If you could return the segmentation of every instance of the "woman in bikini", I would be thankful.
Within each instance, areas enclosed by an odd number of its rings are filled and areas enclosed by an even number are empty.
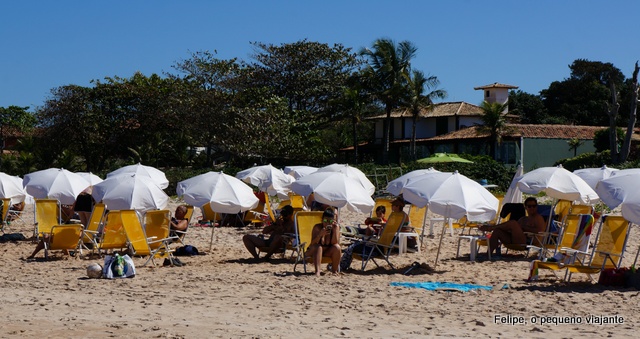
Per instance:
[[[313,259],[316,276],[320,276],[322,257],[329,257],[332,261],[331,271],[336,274],[339,267],[341,254],[340,239],[340,231],[335,219],[335,215],[332,208],[329,208],[324,211],[322,219],[322,223],[317,224],[313,227],[311,244],[308,249],[308,253],[310,253]]]

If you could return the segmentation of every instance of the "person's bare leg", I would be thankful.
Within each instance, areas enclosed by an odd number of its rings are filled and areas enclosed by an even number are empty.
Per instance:
[[[31,259],[35,258],[35,255],[44,248],[44,239],[41,239],[32,253],[27,259]]]
[[[267,246],[263,239],[260,238],[254,235],[246,235],[244,236],[243,237],[243,242],[248,251],[249,251],[255,259],[259,258],[259,256],[256,250],[257,247]]]
[[[275,252],[282,249],[283,247],[283,241],[282,236],[278,235],[274,237],[274,238],[271,242],[268,250],[265,256],[264,257],[265,259],[269,259]]]
[[[329,248],[325,254],[326,257],[330,257],[332,261],[332,268],[331,266],[332,273],[337,273],[340,266],[341,253],[341,249],[340,245],[336,244],[335,244]]]
[[[323,250],[322,246],[316,246],[315,250],[313,254],[313,259],[314,263],[315,273],[316,276],[320,276],[321,268],[321,263],[323,255]]]

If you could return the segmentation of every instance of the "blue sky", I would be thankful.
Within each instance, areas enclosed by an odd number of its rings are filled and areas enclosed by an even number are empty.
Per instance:
[[[91,80],[115,76],[128,78],[138,71],[146,75],[174,72],[172,65],[189,57],[191,52],[216,50],[220,59],[237,58],[248,60],[252,52],[251,42],[282,44],[305,39],[331,44],[340,43],[355,50],[369,46],[378,38],[390,38],[396,41],[409,40],[419,48],[412,67],[438,77],[449,96],[445,101],[464,101],[479,105],[483,94],[472,87],[498,82],[520,86],[521,90],[534,94],[569,76],[569,64],[579,58],[612,63],[630,78],[634,63],[640,58],[640,46],[638,42],[640,1],[630,0],[602,1],[587,0],[485,1],[372,0],[366,1],[329,0],[319,1],[203,1],[139,1],[33,0],[15,1],[3,0],[0,4],[0,108],[12,105],[36,107],[42,106],[53,88],[69,84],[91,86]]]

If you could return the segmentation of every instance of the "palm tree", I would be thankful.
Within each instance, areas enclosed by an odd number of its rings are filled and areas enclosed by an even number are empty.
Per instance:
[[[439,81],[436,76],[432,76],[426,77],[422,71],[414,70],[408,80],[408,90],[405,105],[410,109],[412,116],[412,132],[410,144],[410,155],[412,160],[416,160],[416,127],[419,114],[421,109],[431,110],[433,107],[433,100],[437,98],[442,99],[446,98],[447,92],[441,89],[436,89],[425,94],[425,92],[439,85]]]
[[[495,158],[496,145],[500,144],[502,140],[502,136],[507,130],[505,114],[508,107],[508,103],[504,103],[504,104],[496,102],[491,103],[484,101],[480,106],[483,111],[483,114],[481,118],[483,125],[479,126],[478,133],[490,133],[490,155],[494,160]]]
[[[383,164],[389,164],[389,139],[391,120],[391,113],[393,109],[398,107],[402,98],[406,93],[407,85],[407,81],[410,71],[410,61],[416,55],[417,49],[410,41],[403,41],[396,45],[395,42],[389,39],[378,39],[373,44],[372,49],[365,48],[360,51],[360,54],[368,59],[368,65],[364,71],[367,76],[371,90],[374,95],[384,106],[386,114],[386,118],[384,122],[384,131]]]

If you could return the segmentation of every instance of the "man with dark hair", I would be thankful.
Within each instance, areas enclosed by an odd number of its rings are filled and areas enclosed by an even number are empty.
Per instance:
[[[543,218],[537,211],[537,201],[535,197],[530,197],[526,199],[524,204],[528,215],[516,220],[509,220],[503,223],[495,225],[482,225],[478,228],[483,231],[492,231],[491,235],[489,239],[489,249],[490,253],[496,250],[500,244],[527,244],[527,237],[524,232],[537,233],[544,232],[546,228],[546,224]],[[501,254],[496,252],[497,255]]]
[[[294,233],[293,209],[291,205],[286,205],[281,209],[280,216],[274,223],[263,228],[262,235],[252,235],[248,234],[243,237],[243,242],[248,251],[251,253],[254,258],[258,259],[259,257],[256,249],[261,248],[268,247],[268,249],[264,259],[269,259],[273,254],[279,250],[282,250],[284,245],[282,236],[287,233]],[[270,234],[269,239],[264,239],[264,234]]]

